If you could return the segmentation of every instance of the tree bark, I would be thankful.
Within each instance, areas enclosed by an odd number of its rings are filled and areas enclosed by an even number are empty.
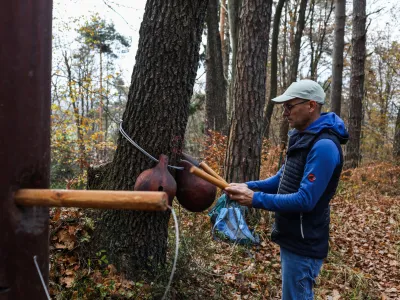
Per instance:
[[[220,30],[219,28],[220,35],[221,45],[223,45],[225,40],[225,17],[226,15],[225,10],[226,4],[226,0],[221,0],[219,11],[220,13],[220,24],[219,22]],[[218,6],[218,3],[217,4]]]
[[[229,78],[230,56],[230,28],[229,21],[228,12],[226,8],[226,2],[222,1],[223,5],[220,9],[220,13],[225,15],[224,20],[224,27],[220,26],[222,30],[223,27],[223,32],[220,32],[221,36],[225,36],[224,37],[222,41],[221,39],[222,62],[223,60],[224,75],[226,86],[227,91],[228,91],[229,85]],[[228,103],[229,99],[227,99]],[[228,107],[227,110],[228,112]]]
[[[236,67],[237,71],[234,84],[233,97],[235,101],[235,108],[230,130],[227,153],[225,160],[225,176],[228,182],[244,182],[250,180],[255,180],[259,178],[260,162],[263,133],[263,110],[265,102],[266,67],[267,61],[272,0],[250,0],[243,3],[241,17],[241,23],[239,32],[237,63]]]
[[[303,35],[303,31],[305,26],[305,19],[307,4],[307,0],[301,0],[298,19],[297,18],[296,32],[292,49],[291,54],[289,75],[289,79],[288,85],[296,81],[298,72],[298,68],[300,55],[301,41]],[[288,137],[287,137],[289,126],[288,122],[284,119],[281,124],[280,131],[280,142],[286,145]]]
[[[346,17],[346,0],[336,0],[335,13],[335,21],[334,42],[333,46],[332,67],[332,80],[330,100],[331,104],[331,111],[335,113],[340,117],[341,111],[342,85],[343,71],[343,62],[344,40],[345,27]]]
[[[350,97],[348,130],[350,138],[346,148],[345,163],[345,168],[353,168],[357,167],[361,159],[360,147],[361,127],[361,123],[363,118],[362,113],[362,102],[364,94],[364,84],[365,72],[364,70],[366,54],[366,0],[353,0],[353,18],[352,41],[351,73],[350,84]]]
[[[148,0],[140,30],[140,36],[135,66],[134,66],[126,109],[123,115],[123,129],[137,143],[157,158],[162,154],[168,155],[170,165],[175,164],[181,153],[189,111],[189,103],[193,90],[199,58],[199,48],[208,0],[185,1],[179,0],[162,1]],[[134,279],[142,275],[153,277],[158,266],[165,264],[167,244],[168,222],[171,212],[107,211],[95,212],[96,227],[92,240],[92,250],[106,249],[108,259],[130,278]],[[120,136],[113,162],[103,167],[103,170],[94,170],[88,177],[96,179],[88,181],[88,186],[94,189],[133,190],[135,181],[141,172],[156,165],[132,145],[124,138]]]
[[[273,27],[271,51],[271,59],[270,57],[271,62],[270,83],[270,94],[268,103],[266,108],[265,117],[265,132],[264,136],[268,139],[269,135],[270,124],[274,106],[274,102],[271,100],[277,96],[277,87],[278,65],[278,53],[277,55],[278,42],[280,27],[280,20],[284,4],[286,0],[279,0],[276,9],[273,22]]]
[[[231,66],[232,74],[229,88],[228,109],[229,119],[233,114],[234,106],[233,91],[236,72],[237,50],[238,47],[240,12],[242,4],[242,0],[228,0],[228,10],[230,33],[230,37],[232,52],[232,61]]]
[[[218,29],[218,0],[209,0],[206,19],[207,27],[207,47],[206,70],[206,128],[209,129],[220,132],[225,135],[227,134],[226,86],[226,82],[224,77],[223,60],[221,46],[220,33]]]

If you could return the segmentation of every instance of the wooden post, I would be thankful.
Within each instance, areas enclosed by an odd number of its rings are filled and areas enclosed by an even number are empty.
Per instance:
[[[46,295],[32,257],[37,256],[37,261],[46,284],[48,284],[49,262],[48,223],[49,215],[47,207],[16,207],[12,194],[20,188],[40,188],[44,189],[49,187],[50,158],[50,111],[51,97],[50,86],[51,80],[52,0],[14,1],[2,1],[0,6],[0,165],[0,300],[23,299],[46,299]]]

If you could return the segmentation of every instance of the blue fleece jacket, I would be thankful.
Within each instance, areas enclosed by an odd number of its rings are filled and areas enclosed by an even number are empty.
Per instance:
[[[307,212],[312,210],[315,206],[325,190],[330,180],[336,166],[340,164],[340,154],[334,142],[328,139],[323,139],[316,142],[308,154],[302,180],[298,192],[291,194],[276,194],[278,190],[280,180],[284,166],[278,171],[276,175],[265,180],[247,182],[248,188],[259,190],[253,194],[252,207],[265,209],[270,211],[285,212]],[[322,113],[320,117],[310,125],[306,130],[314,133],[318,133],[324,129],[331,129],[339,138],[339,140],[348,140],[348,134],[343,122],[335,113]],[[297,134],[298,130],[292,130],[289,135]]]

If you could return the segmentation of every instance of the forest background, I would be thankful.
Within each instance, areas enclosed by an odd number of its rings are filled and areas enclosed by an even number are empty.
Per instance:
[[[204,160],[230,182],[261,178],[274,174],[279,166],[287,130],[281,122],[281,108],[271,106],[269,99],[274,95],[282,93],[292,80],[310,78],[318,81],[327,93],[326,111],[337,111],[349,127],[360,125],[357,140],[348,146],[348,164],[336,197],[333,201],[331,251],[318,282],[317,297],[333,299],[397,298],[400,294],[400,237],[399,182],[400,131],[399,4],[395,1],[373,1],[367,3],[365,18],[366,41],[361,76],[363,84],[358,99],[354,87],[354,39],[353,2],[326,0],[286,0],[257,4],[268,30],[263,48],[265,74],[257,79],[264,92],[254,98],[263,100],[246,102],[256,106],[240,104],[238,98],[244,102],[251,88],[244,92],[235,85],[235,68],[245,65],[246,56],[240,52],[251,39],[244,41],[234,15],[228,14],[241,5],[241,1],[209,1],[206,16],[202,24],[199,57],[184,136],[178,143],[183,151]],[[88,183],[88,167],[108,164],[112,160],[121,138],[119,131],[120,120],[124,118],[133,85],[141,23],[145,17],[145,1],[70,1],[54,1],[53,20],[52,118],[52,149],[51,184],[52,188],[85,189]],[[179,212],[182,241],[177,271],[170,298],[265,299],[280,297],[279,249],[270,242],[268,235],[272,219],[268,212],[261,212],[255,225],[263,240],[259,248],[251,248],[214,242],[209,233],[210,222],[206,212],[193,214],[185,210],[175,201],[174,206]],[[173,222],[165,233],[166,241],[160,241],[162,269],[147,268],[139,277],[120,273],[121,262],[111,254],[112,250],[100,246],[89,259],[80,255],[90,242],[96,223],[84,210],[53,209],[51,226],[51,273],[50,291],[56,298],[156,298],[161,296],[170,272],[173,255]],[[254,156],[259,160],[249,167],[237,166],[228,158],[248,155],[236,138],[243,132],[235,132],[235,122],[244,118],[243,112],[262,111],[260,123],[253,125],[259,130],[242,143],[253,144],[262,130],[262,146]],[[343,65],[339,107],[335,103],[332,72],[337,48],[335,41],[335,9],[339,2],[344,2],[346,17],[344,25]],[[128,128],[131,137],[139,137],[142,128]],[[279,6],[281,10],[276,32],[275,21]],[[158,154],[158,149],[148,147],[147,152]],[[274,40],[274,32],[280,35]]]

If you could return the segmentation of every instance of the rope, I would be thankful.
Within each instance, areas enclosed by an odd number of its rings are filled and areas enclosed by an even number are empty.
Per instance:
[[[176,268],[177,261],[178,257],[179,247],[179,233],[178,222],[174,209],[170,206],[168,204],[168,208],[171,209],[172,214],[174,219],[175,225],[175,230],[176,244],[175,255],[172,269],[169,281],[164,294],[162,298],[162,300],[166,299],[166,297],[170,288],[173,278]]]
[[[33,258],[34,262],[40,278],[44,289],[48,300],[51,300],[50,296],[48,291],[44,280],[40,270],[39,266],[37,262],[37,258],[36,254]]]
[[[158,163],[159,161],[142,148],[128,136],[128,134],[124,131],[122,127],[122,123],[123,121],[121,119],[120,123],[119,130],[124,137],[133,145],[140,151],[152,160]],[[180,170],[182,170],[185,168],[181,167],[168,165],[168,167]]]

